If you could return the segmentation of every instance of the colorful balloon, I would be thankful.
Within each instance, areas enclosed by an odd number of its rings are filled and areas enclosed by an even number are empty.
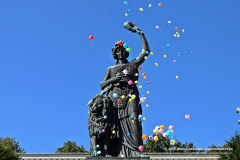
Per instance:
[[[150,91],[145,92],[148,94],[150,94]]]
[[[139,146],[139,151],[142,152],[144,151],[144,147],[143,146]]]
[[[178,30],[178,27],[175,27],[175,30]]]
[[[164,130],[163,129],[159,129],[159,133],[162,134]]]
[[[153,140],[153,136],[151,134],[149,137],[149,140]]]
[[[150,55],[153,55],[153,52],[150,52]]]
[[[154,129],[153,132],[155,134],[157,134],[157,129]]]
[[[149,107],[149,104],[146,104],[146,107]]]
[[[170,44],[167,44],[167,47],[170,47]]]
[[[128,13],[125,13],[126,18],[128,15]]]
[[[168,55],[164,54],[163,57],[166,58],[167,56]]]
[[[126,1],[124,1],[124,4],[128,4],[128,2]]]
[[[133,81],[131,80],[129,80],[128,83],[128,85],[133,85]]]
[[[159,26],[157,24],[156,29],[159,29]]]
[[[158,63],[155,63],[155,66],[158,66]]]
[[[158,6],[162,6],[162,3],[159,3]]]
[[[89,40],[93,40],[94,38],[93,34],[92,36],[91,34],[89,37]]]
[[[158,136],[154,136],[154,141],[158,141],[158,139],[159,141]]]
[[[171,125],[169,126],[169,130],[173,130],[174,127]]]
[[[144,134],[143,136],[142,134],[142,140],[146,140],[147,138],[148,137]]]
[[[179,77],[180,76],[176,75],[175,78],[178,79]]]
[[[151,8],[152,6],[152,4],[149,4],[148,7]]]
[[[185,31],[185,29],[182,29],[183,34]]]
[[[175,145],[175,140],[171,140],[170,143],[171,145]]]
[[[139,9],[142,13],[143,12],[143,8],[140,7]]]
[[[169,19],[168,24],[171,24],[171,21]]]
[[[164,129],[163,130],[166,128],[164,127],[166,126],[162,125],[161,124],[160,129]]]
[[[176,63],[176,60],[173,60],[173,63]]]
[[[189,120],[190,119],[190,115],[188,114],[186,114],[185,117],[185,119]]]
[[[131,52],[131,48],[126,48],[127,53],[128,52]]]

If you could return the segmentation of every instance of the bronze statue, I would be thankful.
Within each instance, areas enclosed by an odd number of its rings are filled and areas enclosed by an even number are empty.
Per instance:
[[[142,136],[142,127],[141,120],[138,119],[139,115],[142,115],[142,107],[141,107],[138,89],[136,85],[139,77],[138,73],[138,69],[145,60],[150,53],[150,49],[148,43],[144,34],[136,25],[131,22],[125,22],[123,27],[134,33],[138,33],[141,38],[143,51],[133,60],[129,62],[127,59],[130,51],[126,43],[122,41],[118,41],[112,49],[112,54],[115,61],[114,66],[109,67],[106,72],[103,80],[100,85],[103,91],[95,97],[97,97],[106,93],[106,97],[109,101],[109,105],[111,109],[109,118],[112,118],[109,120],[110,130],[109,132],[110,136],[110,142],[108,148],[108,153],[112,156],[116,157],[120,156],[131,157],[139,157],[140,155],[139,146],[143,145]],[[93,102],[93,100],[89,102],[89,104]],[[95,145],[92,142],[91,145]]]

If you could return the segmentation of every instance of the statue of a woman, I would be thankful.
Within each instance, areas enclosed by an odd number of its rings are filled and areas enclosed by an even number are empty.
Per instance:
[[[125,28],[134,33],[138,33],[141,38],[143,51],[133,60],[129,62],[127,59],[129,55],[129,49],[126,43],[122,41],[118,41],[112,49],[113,58],[116,60],[115,65],[108,68],[106,72],[103,80],[100,85],[102,90],[108,88],[107,97],[111,100],[112,104],[112,112],[111,135],[111,142],[110,146],[111,150],[110,152],[112,156],[139,157],[140,155],[139,146],[143,145],[142,136],[142,128],[141,121],[138,120],[139,115],[142,115],[142,107],[141,107],[138,89],[136,85],[139,77],[138,74],[138,68],[145,60],[150,53],[150,49],[148,43],[144,34],[136,25],[131,22],[125,22],[124,25]]]

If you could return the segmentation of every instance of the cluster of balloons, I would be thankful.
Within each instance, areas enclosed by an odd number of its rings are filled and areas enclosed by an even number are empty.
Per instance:
[[[128,13],[131,12],[131,9],[128,9],[128,11],[129,12],[124,14],[126,17],[130,15]],[[142,12],[145,10],[141,7],[139,7],[139,11]],[[152,8],[153,5],[152,4],[148,4],[148,8]],[[162,5],[162,3],[158,3],[158,6],[161,7]],[[128,5],[128,2],[126,1],[123,2],[125,3],[123,4]]]

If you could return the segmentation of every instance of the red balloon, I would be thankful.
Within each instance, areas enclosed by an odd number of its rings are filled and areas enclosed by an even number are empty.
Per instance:
[[[93,40],[94,36],[93,38],[93,35],[90,35],[89,38],[91,40]]]

